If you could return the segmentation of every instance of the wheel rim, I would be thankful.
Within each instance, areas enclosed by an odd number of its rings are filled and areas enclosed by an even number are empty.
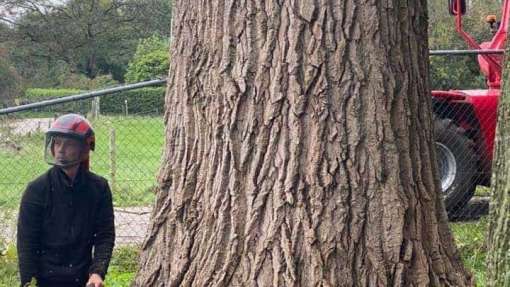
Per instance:
[[[442,192],[446,193],[449,188],[450,188],[454,181],[456,176],[457,166],[455,158],[452,152],[444,145],[442,143],[436,142],[436,146],[438,165],[440,177],[441,187]]]

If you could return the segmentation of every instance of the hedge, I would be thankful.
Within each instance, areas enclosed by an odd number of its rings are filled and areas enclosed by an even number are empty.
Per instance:
[[[161,115],[164,111],[164,107],[165,87],[153,87],[151,88],[144,88],[122,92],[118,94],[108,95],[101,97],[100,104],[100,112],[103,114],[126,114],[126,102],[128,107],[127,109],[129,114],[151,114],[156,113]]]
[[[126,91],[109,95],[101,96],[100,103],[100,112],[103,114],[125,114],[127,105],[129,114],[162,114],[164,111],[164,105],[165,87],[152,87]],[[19,104],[26,104],[48,99],[78,94],[85,91],[73,89],[28,89],[25,93],[26,97],[19,102]],[[44,111],[57,113],[78,112],[84,114],[88,113],[91,109],[91,98],[86,100],[71,102],[47,107],[34,110],[39,112]]]
[[[38,100],[42,100],[60,97],[78,94],[82,92],[81,90],[77,89],[50,89],[34,88],[30,88],[25,91],[24,96],[25,100],[29,100],[31,101]]]
[[[28,104],[38,102],[45,100],[78,94],[84,91],[77,89],[56,89],[34,88],[29,89],[25,90],[23,98],[14,100],[18,106],[19,105]],[[90,110],[91,106],[90,101],[89,100],[85,101],[80,101],[72,102],[39,108],[34,109],[30,111],[37,112],[62,113],[75,112],[82,113],[86,113]]]

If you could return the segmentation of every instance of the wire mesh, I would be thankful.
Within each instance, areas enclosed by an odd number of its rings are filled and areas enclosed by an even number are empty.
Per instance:
[[[48,169],[48,165],[43,161],[44,133],[59,115],[70,112],[86,115],[93,125],[96,135],[96,149],[91,156],[91,170],[109,180],[112,191],[116,217],[117,243],[141,243],[147,226],[156,188],[156,174],[159,166],[164,137],[162,106],[144,105],[145,109],[140,109],[136,101],[126,102],[121,101],[123,107],[118,107],[105,114],[96,109],[93,98],[8,114],[0,117],[0,218],[0,234],[9,241],[14,238],[16,214],[21,196],[27,184]],[[485,107],[484,112],[476,111],[471,104],[434,99],[436,153],[441,184],[447,210],[451,220],[467,220],[476,219],[488,213],[489,186],[491,173],[493,141],[496,118],[495,107]],[[109,101],[118,105],[119,101]],[[115,94],[102,97],[115,97]]]
[[[117,244],[141,244],[148,223],[156,186],[156,176],[164,140],[163,130],[162,107],[142,110],[138,107],[130,110],[137,110],[134,114],[129,112],[129,107],[137,102],[125,103],[125,107],[120,108],[118,113],[102,114],[93,111],[93,99],[87,99],[9,114],[0,117],[0,220],[0,233],[4,241],[12,241],[15,237],[15,226],[17,211],[22,194],[28,183],[46,171],[49,167],[44,160],[44,133],[59,115],[71,112],[85,115],[93,126],[96,138],[96,149],[91,155],[91,171],[104,177],[108,180],[112,191],[116,222]],[[104,97],[114,97],[114,94]]]

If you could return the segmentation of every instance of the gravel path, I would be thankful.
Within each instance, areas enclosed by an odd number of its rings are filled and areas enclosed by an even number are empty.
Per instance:
[[[2,125],[5,127],[5,125],[9,127],[11,133],[19,135],[24,135],[29,133],[38,131],[45,132],[49,127],[54,120],[53,118],[28,118],[24,119],[18,119],[13,121],[9,121]]]

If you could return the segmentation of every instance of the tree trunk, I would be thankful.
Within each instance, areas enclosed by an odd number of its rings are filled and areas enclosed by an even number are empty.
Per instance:
[[[166,147],[159,176],[160,189],[141,257],[140,268],[133,286],[468,286],[472,278],[463,268],[448,228],[436,178],[431,128],[431,102],[428,87],[426,1],[240,1],[175,1],[174,11],[172,55],[166,103]]]
[[[494,174],[492,179],[490,213],[490,221],[488,245],[487,272],[487,286],[491,287],[510,286],[510,184],[510,151],[508,148],[508,140],[510,133],[510,86],[508,80],[510,77],[510,65],[507,57],[506,62],[504,81],[504,85],[498,108],[498,115],[495,154],[495,160],[493,166]]]

